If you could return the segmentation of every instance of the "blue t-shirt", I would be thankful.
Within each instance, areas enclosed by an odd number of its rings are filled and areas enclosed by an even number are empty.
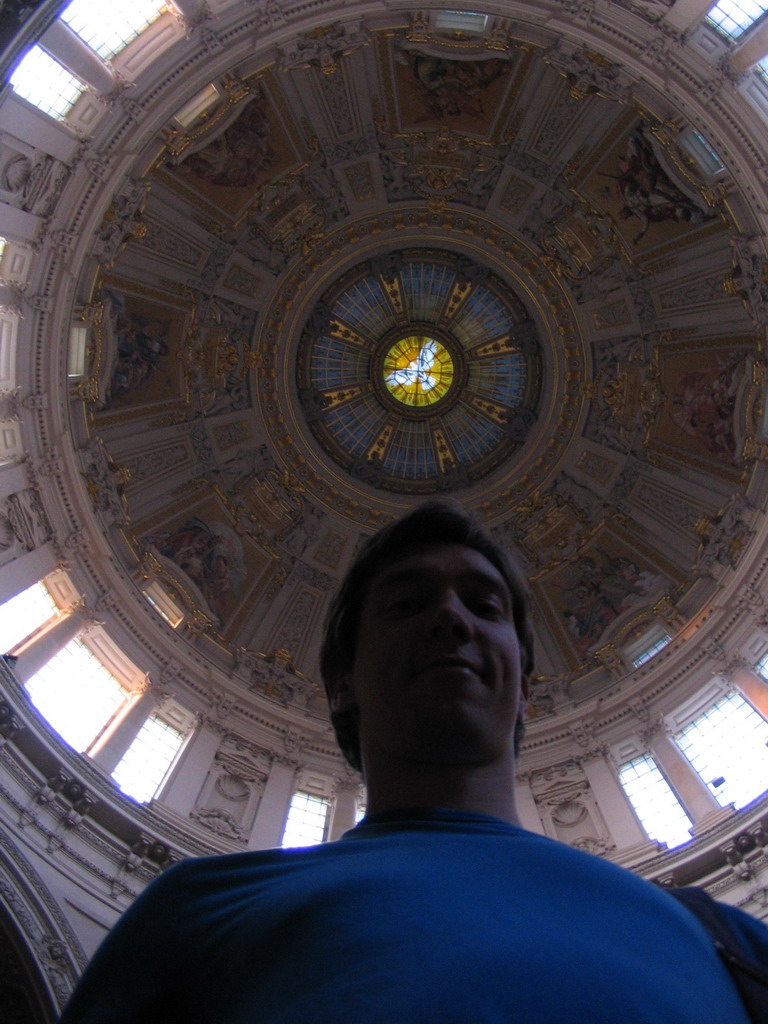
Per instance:
[[[615,865],[491,817],[448,811],[430,811],[368,818],[337,842],[308,848],[251,852],[183,861],[163,874],[128,910],[99,949],[62,1018],[62,1024],[149,1024],[179,1020],[189,1024],[620,1024],[748,1024],[740,1000],[705,931],[689,913],[665,892]],[[733,908],[730,919],[760,961],[768,966],[768,928]]]

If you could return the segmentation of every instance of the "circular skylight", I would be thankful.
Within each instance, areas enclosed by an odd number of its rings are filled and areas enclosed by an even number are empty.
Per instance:
[[[389,348],[383,361],[383,372],[384,384],[392,397],[406,406],[416,408],[433,406],[446,396],[454,379],[454,364],[448,349],[437,339],[427,334],[408,333]]]
[[[297,364],[297,383],[307,424],[328,455],[353,476],[373,486],[403,493],[429,493],[469,487],[512,455],[523,444],[536,415],[540,377],[540,362],[536,328],[520,298],[486,267],[455,254],[432,250],[408,250],[360,264],[329,288],[315,306],[302,335]]]

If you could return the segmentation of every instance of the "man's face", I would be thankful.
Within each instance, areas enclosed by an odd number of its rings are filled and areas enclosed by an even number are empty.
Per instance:
[[[480,764],[512,759],[515,723],[525,712],[528,682],[522,678],[520,650],[507,587],[498,570],[480,553],[463,545],[439,543],[412,549],[374,574],[361,610],[353,669],[333,700],[339,710],[358,707],[364,764],[400,758],[410,761],[452,764]]]

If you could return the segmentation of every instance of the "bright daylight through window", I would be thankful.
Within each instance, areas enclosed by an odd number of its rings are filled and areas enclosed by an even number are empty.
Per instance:
[[[693,824],[651,756],[644,755],[624,764],[619,770],[619,778],[622,786],[649,838],[673,848],[689,841],[691,836],[689,831]]]
[[[85,85],[45,52],[40,46],[34,46],[27,52],[10,77],[10,82],[15,92],[44,112],[58,119],[64,118],[80,95],[85,91]]]
[[[74,0],[59,16],[86,44],[105,60],[114,56],[168,8],[162,0],[112,0],[107,4],[99,4],[91,0]],[[36,45],[29,49],[17,66],[10,78],[11,85],[16,93],[43,111],[58,119],[65,118],[76,101],[86,89],[86,84],[40,47]]]
[[[139,802],[147,802],[155,795],[184,740],[184,735],[157,715],[152,715],[144,724],[126,753],[112,774],[113,779],[125,794],[132,797]]]
[[[719,2],[708,11],[707,19],[732,39],[737,39],[759,19],[768,9],[768,3],[755,0],[719,0]]]
[[[76,639],[65,646],[33,676],[25,684],[32,702],[64,740],[79,752],[85,751],[130,695],[115,677],[109,672],[84,643]]]
[[[73,639],[24,684],[31,702],[63,739],[78,752],[89,752],[104,731],[135,694],[120,682],[81,639]],[[187,735],[159,716],[154,715],[147,719],[114,772],[113,777],[123,792],[141,802],[152,799]],[[36,631],[61,613],[45,584],[39,581],[0,605],[0,653],[12,652],[23,641],[34,644]]]
[[[768,723],[739,694],[733,693],[721,700],[679,733],[675,738],[681,749],[721,806],[725,807],[732,803],[738,810],[764,792],[768,775]]]
[[[17,594],[0,606],[0,653],[7,653],[49,620],[57,613],[57,606],[43,583],[38,582]]]
[[[107,4],[97,4],[92,0],[75,0],[61,13],[61,19],[104,59],[109,59],[122,49],[167,8],[163,0],[112,0]]]
[[[326,825],[330,802],[328,798],[298,791],[292,797],[282,841],[282,847],[306,846],[318,844],[326,838]]]

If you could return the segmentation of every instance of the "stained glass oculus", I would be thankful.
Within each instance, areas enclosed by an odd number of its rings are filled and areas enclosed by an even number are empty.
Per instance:
[[[454,365],[450,353],[440,341],[427,335],[408,334],[396,342],[385,355],[383,366],[384,383],[393,398],[407,406],[416,407],[430,406],[440,401],[448,392],[454,379]]]
[[[349,474],[374,487],[402,493],[424,494],[468,487],[502,464],[523,446],[537,414],[542,366],[537,329],[520,297],[490,269],[461,255],[430,249],[411,249],[387,254],[357,265],[323,293],[307,320],[299,345],[296,369],[298,393],[309,428],[326,453]]]

